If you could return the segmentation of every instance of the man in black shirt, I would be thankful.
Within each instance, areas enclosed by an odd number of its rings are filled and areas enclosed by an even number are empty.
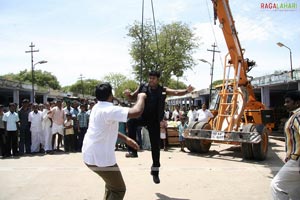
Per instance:
[[[156,71],[150,71],[149,74],[148,83],[142,84],[132,94],[129,90],[125,90],[124,93],[128,99],[135,99],[139,93],[143,92],[147,94],[144,111],[141,117],[137,119],[130,119],[127,124],[128,124],[128,133],[130,138],[136,140],[136,130],[138,126],[146,126],[149,132],[151,147],[152,159],[153,163],[151,169],[151,175],[153,176],[153,180],[156,184],[160,183],[159,175],[160,159],[160,122],[163,118],[164,114],[164,108],[166,95],[175,96],[181,96],[191,92],[195,89],[189,85],[186,89],[182,89],[176,90],[165,87],[159,85],[160,72]],[[128,149],[129,151],[126,155],[126,157],[138,157],[137,151],[129,147]]]
[[[20,135],[19,148],[19,152],[21,155],[25,153],[26,150],[26,154],[30,154],[31,152],[31,137],[30,124],[28,120],[28,116],[31,111],[31,109],[29,105],[29,100],[27,99],[23,99],[22,103],[22,107],[19,109],[18,113],[20,121]],[[25,145],[25,150],[24,148]]]

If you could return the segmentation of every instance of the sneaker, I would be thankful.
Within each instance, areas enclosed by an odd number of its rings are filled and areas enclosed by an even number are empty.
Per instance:
[[[134,158],[138,157],[138,154],[133,152],[129,152],[125,154],[125,157],[130,158]]]

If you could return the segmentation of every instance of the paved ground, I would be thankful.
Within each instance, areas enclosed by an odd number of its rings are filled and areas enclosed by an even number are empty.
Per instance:
[[[167,152],[161,151],[161,184],[156,185],[152,182],[152,178],[149,173],[151,162],[151,155],[149,151],[144,151],[139,153],[139,158],[124,158],[125,152],[117,151],[117,159],[127,186],[125,200],[197,200],[201,199],[210,200],[261,200],[270,199],[269,185],[272,178],[283,164],[282,160],[284,157],[284,144],[281,140],[270,139],[269,158],[263,162],[243,161],[239,147],[230,145],[218,144],[213,144],[210,152],[202,155],[180,152],[178,148],[172,148]],[[0,160],[0,200],[91,200],[102,199],[104,190],[104,182],[96,175],[87,169],[83,163],[80,153],[65,154],[64,153],[53,155],[39,155],[24,157],[17,159],[8,159]]]

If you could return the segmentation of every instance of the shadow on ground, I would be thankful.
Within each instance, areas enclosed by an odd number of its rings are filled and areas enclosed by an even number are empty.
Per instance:
[[[182,198],[176,198],[170,197],[160,193],[156,193],[156,194],[158,198],[157,200],[190,200],[185,198],[184,199]]]

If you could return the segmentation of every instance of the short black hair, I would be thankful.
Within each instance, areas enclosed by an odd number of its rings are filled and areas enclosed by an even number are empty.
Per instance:
[[[107,101],[110,95],[112,95],[112,85],[111,87],[110,83],[106,82],[107,83],[101,83],[96,86],[95,93],[97,100],[102,101]]]
[[[12,106],[16,107],[16,104],[14,103],[9,103],[9,107],[13,107]]]
[[[155,77],[160,78],[161,75],[162,74],[158,71],[153,70],[149,72],[149,76],[157,76]]]
[[[29,100],[28,99],[24,99],[23,98],[22,103],[29,103]]]
[[[296,102],[296,101],[300,101],[300,91],[289,91],[289,93],[288,91],[284,97],[285,98],[290,98],[292,100]]]

